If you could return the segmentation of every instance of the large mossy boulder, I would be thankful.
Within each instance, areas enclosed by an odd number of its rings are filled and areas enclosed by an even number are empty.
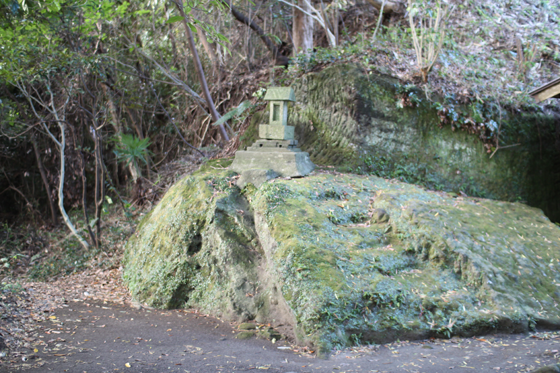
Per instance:
[[[356,65],[342,64],[326,68],[319,72],[305,74],[292,83],[297,102],[290,108],[290,124],[296,127],[296,137],[302,150],[309,153],[312,161],[318,165],[334,165],[345,171],[368,173],[421,185],[434,189],[506,201],[526,201],[529,205],[541,208],[550,219],[560,222],[560,166],[560,119],[537,110],[507,111],[496,103],[476,102],[461,104],[452,97],[440,98],[431,96],[390,76],[376,73],[367,74]],[[256,116],[246,133],[244,144],[249,145],[255,140],[257,124],[268,121],[264,116]],[[488,152],[488,146],[496,146],[495,134],[499,131],[499,149],[493,154]]]
[[[241,191],[235,184],[237,175],[214,162],[173,186],[159,203],[143,220],[127,246],[124,261],[124,279],[135,299],[155,307],[195,307],[224,318],[290,325],[299,343],[313,344],[323,352],[335,345],[454,335],[466,336],[493,331],[521,332],[537,326],[560,327],[560,228],[550,222],[541,210],[523,204],[459,197],[377,177],[316,172],[303,179],[276,179],[265,183],[257,190],[249,184]]]

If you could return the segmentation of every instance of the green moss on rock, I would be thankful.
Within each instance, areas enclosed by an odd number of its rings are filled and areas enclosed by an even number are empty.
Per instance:
[[[329,67],[319,72],[306,74],[292,83],[297,103],[290,106],[290,124],[296,127],[296,137],[302,150],[309,153],[312,161],[317,165],[336,166],[342,171],[376,175],[422,185],[434,190],[442,190],[479,197],[510,201],[522,200],[542,209],[554,221],[560,221],[560,195],[557,191],[560,180],[560,170],[557,165],[560,154],[557,125],[558,119],[551,115],[533,112],[508,113],[476,102],[468,106],[455,104],[442,104],[427,98],[424,92],[403,87],[398,79],[379,74],[366,74],[356,65],[342,64]],[[464,120],[491,121],[500,125],[500,146],[509,146],[498,150],[491,158],[479,137],[443,124],[437,109],[444,108]],[[255,140],[257,125],[267,120],[263,115],[254,117],[243,140],[245,147]],[[404,99],[413,101],[413,105],[403,106]]]
[[[255,336],[255,332],[251,331],[243,331],[245,332],[241,332],[236,335],[236,338],[239,339],[243,340],[252,338]]]
[[[537,325],[560,327],[560,229],[549,221],[540,210],[522,204],[452,196],[443,192],[431,192],[415,186],[379,178],[351,175],[316,174],[302,179],[276,179],[256,189],[249,186],[241,191],[233,183],[235,175],[225,170],[208,167],[178,182],[142,222],[126,248],[124,279],[135,299],[161,308],[193,306],[208,312],[241,321],[290,325],[299,343],[312,344],[324,352],[337,345],[430,337],[466,336],[493,331],[521,332]]]

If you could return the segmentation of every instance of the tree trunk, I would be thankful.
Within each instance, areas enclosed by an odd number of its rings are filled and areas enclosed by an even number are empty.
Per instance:
[[[231,0],[222,0],[222,2],[230,8],[231,13],[236,19],[238,21],[250,27],[259,37],[272,55],[274,59],[276,65],[283,66],[288,66],[289,62],[289,58],[281,53],[276,45],[267,35],[264,31],[257,23],[250,19],[235,7],[231,4]]]
[[[200,26],[196,25],[197,34],[201,43],[203,46],[212,64],[214,76],[219,74],[219,61],[215,51],[216,47],[216,43],[209,43],[203,30]]]
[[[333,32],[335,39],[336,45],[339,45],[339,9],[335,7],[333,11]]]
[[[83,153],[80,149],[80,156],[82,168],[81,179],[82,177],[82,199],[83,213],[86,226],[91,240],[94,246],[98,249],[98,243],[89,223],[90,221],[88,212],[87,207],[87,186],[86,169],[86,165],[85,158]]]
[[[308,55],[313,51],[313,35],[314,21],[312,17],[306,14],[293,6],[293,31],[292,29],[294,49],[293,50],[294,56],[298,53],[302,52]],[[310,7],[308,3],[301,0],[299,6],[308,13],[311,13],[315,10]]]
[[[31,136],[31,140],[36,158],[37,163],[42,179],[45,189],[51,213],[51,219],[53,226],[57,224],[57,216],[55,206],[52,197],[51,190],[49,185],[48,180],[43,164],[41,160],[39,151],[34,132]]]
[[[194,63],[208,108],[214,121],[218,120],[220,116],[215,107],[213,100],[209,91],[203,68],[198,55],[193,35],[187,21],[187,17],[183,10],[183,6],[178,2],[183,0],[175,0],[174,2],[179,12],[183,18],[183,24],[186,32]],[[228,143],[229,139],[224,124],[220,124],[218,127],[223,141]]]
[[[83,239],[74,226],[66,212],[64,205],[64,196],[63,192],[64,188],[65,168],[65,148],[66,144],[65,131],[65,127],[62,121],[57,117],[57,121],[60,129],[61,135],[61,139],[59,143],[60,159],[60,172],[59,177],[58,200],[58,205],[62,216],[67,226],[74,235],[85,249],[89,249],[89,244]],[[56,110],[53,103],[53,110]]]
[[[61,108],[63,114],[61,118],[55,105],[54,95],[49,83],[47,82],[46,87],[50,97],[50,104],[36,100],[53,115],[61,133],[61,140],[59,141],[46,125],[42,118],[35,109],[34,100],[27,90],[20,82],[16,82],[16,85],[20,91],[27,99],[36,117],[41,121],[41,125],[48,135],[56,144],[60,153],[60,170],[59,177],[58,200],[59,209],[63,219],[68,228],[80,243],[86,250],[90,247],[89,243],[82,237],[80,235],[70,219],[64,207],[64,196],[63,192],[64,188],[65,168],[65,158],[66,136],[65,132],[66,114],[66,108],[70,100],[70,92]]]
[[[94,129],[93,134],[94,135],[95,147],[94,151],[95,157],[95,205],[96,227],[96,244],[99,245],[101,234],[101,215],[103,203],[105,197],[104,178],[105,180],[104,171],[105,167],[104,167],[102,154],[101,129]]]

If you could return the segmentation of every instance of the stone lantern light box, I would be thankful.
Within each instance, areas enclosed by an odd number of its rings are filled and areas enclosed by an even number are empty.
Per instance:
[[[294,126],[288,126],[288,106],[289,102],[295,102],[295,95],[293,89],[286,87],[276,87],[268,90],[264,98],[265,101],[269,101],[269,125],[261,124],[259,127],[259,137],[265,139],[286,140],[290,140],[294,139]]]

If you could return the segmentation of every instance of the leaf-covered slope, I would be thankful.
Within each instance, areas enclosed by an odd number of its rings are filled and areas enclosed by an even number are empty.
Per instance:
[[[334,345],[432,336],[469,335],[495,330],[524,331],[536,324],[560,327],[560,229],[548,221],[541,211],[519,204],[453,197],[443,193],[430,192],[414,186],[373,177],[350,175],[317,174],[301,179],[277,179],[256,190],[250,186],[241,191],[233,184],[234,174],[209,168],[188,177],[176,185],[145,220],[127,247],[124,278],[135,298],[157,307],[194,306],[225,317],[290,324],[299,342],[315,344],[325,352]]]

